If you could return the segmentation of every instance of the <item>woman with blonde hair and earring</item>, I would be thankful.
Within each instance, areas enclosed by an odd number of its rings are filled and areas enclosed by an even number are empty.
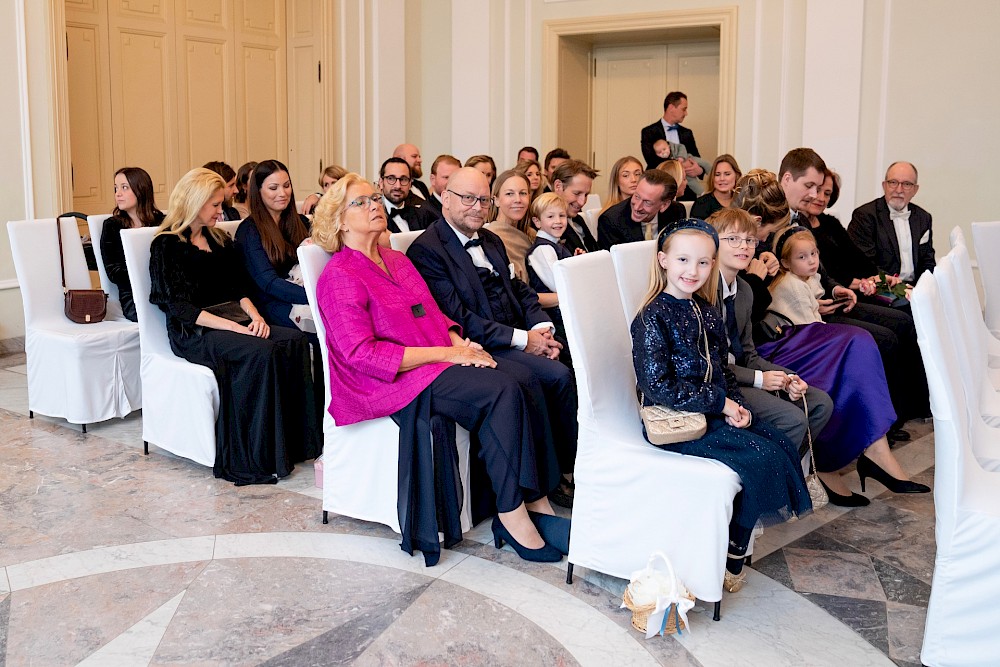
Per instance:
[[[228,234],[215,226],[221,216],[226,184],[217,173],[201,167],[184,174],[171,193],[167,214],[150,247],[151,302],[166,313],[168,336],[173,353],[191,362],[210,368],[216,376],[220,397],[216,429],[215,476],[239,484],[274,483],[291,472],[297,462],[317,457],[321,450],[321,425],[314,398],[308,342],[304,333],[289,328],[268,326],[249,297],[249,281],[240,255]]]
[[[640,177],[644,170],[640,161],[633,156],[625,156],[615,162],[609,174],[609,193],[607,202],[601,212],[603,213],[612,206],[632,196],[637,188]]]

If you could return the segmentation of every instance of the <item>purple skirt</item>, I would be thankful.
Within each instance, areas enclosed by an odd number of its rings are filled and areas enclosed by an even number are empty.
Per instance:
[[[879,351],[872,336],[862,328],[841,324],[812,323],[789,328],[781,339],[757,346],[758,354],[774,363],[793,370],[809,384],[827,392],[833,400],[834,408],[831,418],[819,436],[813,434],[817,471],[828,472],[839,470],[854,460],[873,442],[886,434],[896,420]]]

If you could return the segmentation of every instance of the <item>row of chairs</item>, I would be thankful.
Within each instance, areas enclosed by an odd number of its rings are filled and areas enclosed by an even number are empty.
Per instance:
[[[934,501],[937,550],[921,654],[921,663],[933,666],[990,664],[1000,652],[1000,608],[995,604],[1000,595],[1000,482],[1000,410],[1000,341],[988,330],[980,308],[968,250],[961,230],[956,227],[951,236],[952,248],[932,272],[924,272],[912,293],[912,308],[927,376],[934,423],[935,461]],[[988,281],[988,260],[1000,250],[1000,223],[976,223],[972,227],[988,302],[997,302],[1000,284]]]

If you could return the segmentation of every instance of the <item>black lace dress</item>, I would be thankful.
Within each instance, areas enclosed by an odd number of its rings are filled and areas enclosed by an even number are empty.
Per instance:
[[[317,412],[307,337],[300,330],[273,326],[267,339],[199,326],[195,322],[204,307],[242,298],[249,293],[249,281],[240,255],[229,237],[222,245],[206,232],[211,252],[204,251],[173,234],[162,234],[154,238],[150,251],[151,301],[167,314],[168,335],[173,352],[188,361],[212,368],[218,382],[220,397],[219,411],[216,423],[216,447],[215,476],[239,484],[273,483],[291,473],[295,463],[319,456],[322,445],[321,415]]]
[[[805,485],[796,446],[766,421],[754,418],[748,428],[735,428],[726,423],[722,411],[727,397],[742,405],[744,399],[726,362],[726,333],[718,310],[699,298],[681,300],[662,292],[632,322],[633,358],[638,384],[647,405],[655,404],[706,414],[707,434],[700,439],[663,447],[682,454],[718,460],[739,474],[743,489],[735,498],[731,526],[731,540],[747,539],[758,520],[772,524],[811,510],[811,501]],[[712,372],[710,381],[705,384],[706,365],[695,306],[699,308],[708,338]]]

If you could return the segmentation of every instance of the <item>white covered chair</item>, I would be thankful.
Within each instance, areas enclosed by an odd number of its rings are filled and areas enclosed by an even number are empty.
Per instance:
[[[985,322],[988,328],[996,336],[1000,336],[1000,263],[994,259],[1000,255],[1000,221],[994,222],[975,222],[971,224],[973,241],[979,261],[980,276],[985,297]]]
[[[725,465],[708,459],[685,456],[655,448],[644,439],[636,396],[631,337],[624,314],[610,253],[599,251],[559,261],[555,268],[555,278],[568,339],[573,354],[579,400],[579,441],[574,475],[576,486],[571,534],[569,581],[574,564],[625,579],[645,565],[651,553],[660,550],[668,554],[677,573],[694,595],[705,601],[720,602],[733,498],[741,488],[738,476]]]
[[[598,235],[598,223],[601,211],[598,207],[597,209],[586,209],[580,212],[584,221],[594,238],[597,239]]]
[[[414,231],[410,231],[390,234],[390,244],[392,249],[405,254],[412,243],[424,230],[418,230]]]
[[[651,264],[656,253],[656,240],[618,244],[612,247],[611,252],[619,291],[627,326],[630,326],[640,306],[641,301],[649,286],[649,272]]]
[[[219,408],[219,395],[217,382],[213,372],[207,367],[191,363],[175,355],[171,349],[167,334],[165,313],[149,302],[151,284],[149,268],[151,243],[157,228],[125,229],[122,234],[126,263],[138,317],[142,357],[141,376],[146,399],[143,414],[143,437],[146,454],[149,442],[174,454],[206,466],[213,466],[215,461],[215,424]]]
[[[930,392],[930,402],[934,420],[935,476],[934,484],[936,557],[921,651],[921,662],[932,667],[990,664],[1000,652],[1000,607],[996,603],[1000,593],[1000,473],[985,470],[976,459],[977,449],[995,444],[968,396],[961,380],[955,340],[949,331],[936,276],[925,271],[912,293],[911,303]]]
[[[87,222],[100,280],[101,289],[108,295],[108,310],[106,319],[127,321],[123,315],[120,303],[118,287],[109,278],[106,272],[100,245],[105,221],[110,218],[110,214],[87,216]]]
[[[314,319],[322,353],[326,392],[323,426],[324,432],[323,463],[323,522],[327,522],[328,512],[386,525],[396,532],[400,532],[397,504],[399,429],[390,417],[369,420],[345,426],[337,426],[329,412],[330,395],[329,362],[325,326],[318,309],[316,298],[317,282],[331,255],[317,245],[305,245],[298,248],[298,256],[308,300]],[[464,502],[461,512],[461,522],[463,533],[471,528],[471,505],[469,501],[469,459],[470,445],[468,431],[458,427],[456,439]]]
[[[60,279],[59,254],[55,219],[8,222],[12,256],[23,300],[27,365],[29,417],[35,412],[65,419],[71,423],[86,425],[116,417],[121,418],[142,407],[142,394],[139,376],[139,332],[132,322],[106,320],[100,323],[78,324],[70,321],[64,314],[64,297]],[[58,221],[64,249],[67,287],[71,289],[90,289],[91,285],[76,221],[73,217]]]
[[[220,221],[216,222],[216,227],[225,230],[231,237],[235,238],[236,232],[243,220],[236,220],[234,221]]]
[[[587,196],[582,211],[592,210],[600,211],[602,209],[601,200],[600,196],[596,193],[592,193]]]

